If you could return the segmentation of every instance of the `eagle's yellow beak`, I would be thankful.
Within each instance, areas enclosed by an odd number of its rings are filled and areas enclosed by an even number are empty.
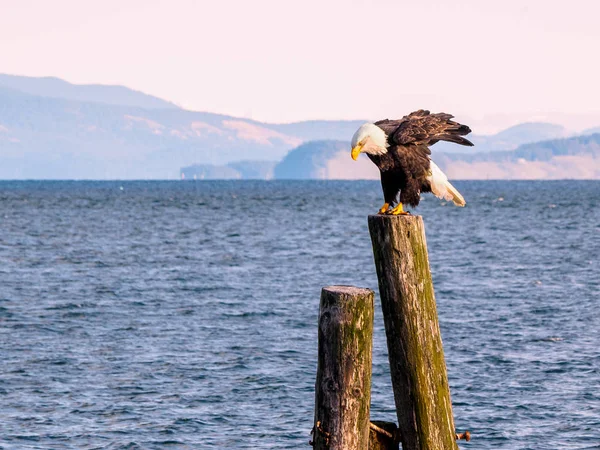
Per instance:
[[[353,148],[351,152],[351,156],[353,160],[357,160],[358,157],[363,147],[363,145],[361,144],[359,144]]]

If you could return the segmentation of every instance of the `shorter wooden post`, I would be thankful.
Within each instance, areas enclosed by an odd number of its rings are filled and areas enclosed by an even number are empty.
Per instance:
[[[372,356],[372,340],[374,309],[374,294],[372,290],[346,286],[330,286],[322,289],[320,307],[318,334],[318,364],[315,391],[315,413],[312,445],[319,450],[368,450],[370,422],[369,418]]]
[[[369,225],[372,241],[387,339],[392,381],[403,450],[457,450],[456,438],[444,355],[430,270],[423,222],[420,216],[400,216],[378,215],[369,217]]]

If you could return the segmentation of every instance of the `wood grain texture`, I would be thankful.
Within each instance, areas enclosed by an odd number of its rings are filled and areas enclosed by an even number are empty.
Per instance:
[[[420,216],[400,216],[378,215],[369,217],[369,228],[372,241],[388,345],[392,381],[403,450],[457,450],[452,409],[442,342],[430,269],[423,221]]]
[[[344,450],[364,450],[368,448],[372,350],[372,341],[374,306],[374,294],[371,290],[345,286],[332,286],[323,288],[321,295],[318,336],[318,364],[315,391],[315,413],[313,435],[313,444],[315,449]]]

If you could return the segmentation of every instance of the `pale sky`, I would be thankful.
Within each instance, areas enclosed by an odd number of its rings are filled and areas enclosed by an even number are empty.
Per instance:
[[[345,119],[399,117],[417,108],[440,110],[476,120],[496,114],[544,118],[545,113],[590,114],[600,116],[600,0],[473,0],[433,1],[224,0],[199,1],[187,0],[0,0],[0,73],[36,76],[56,76],[75,83],[120,84],[170,100],[188,109],[215,112],[274,122],[283,122],[308,119]]]

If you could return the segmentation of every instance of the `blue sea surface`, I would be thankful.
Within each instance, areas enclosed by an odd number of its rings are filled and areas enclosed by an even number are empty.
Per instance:
[[[337,283],[378,288],[366,218],[382,205],[379,182],[290,181],[182,182],[26,182],[0,182],[0,449],[308,449],[313,414],[320,287]],[[468,202],[462,209],[427,195],[416,212],[424,216],[457,429],[472,431],[473,441],[459,444],[462,449],[600,449],[600,181],[518,182],[455,182]],[[376,300],[371,419],[396,421],[381,312]]]

